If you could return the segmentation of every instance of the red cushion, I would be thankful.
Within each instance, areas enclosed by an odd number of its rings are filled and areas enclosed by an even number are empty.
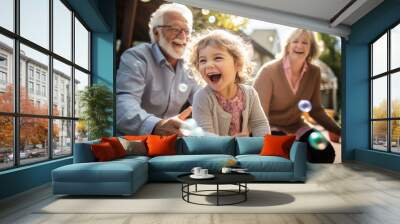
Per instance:
[[[175,142],[176,144],[177,135],[165,136],[151,135],[147,137],[146,141],[148,149],[148,156],[155,157],[153,156],[170,155],[175,155],[176,153]]]
[[[113,148],[111,144],[107,142],[103,142],[98,144],[93,144],[91,145],[91,149],[97,161],[107,161],[112,160],[117,158],[117,157]]]
[[[114,150],[117,157],[118,158],[125,157],[126,155],[126,150],[125,150],[120,142],[117,137],[103,137],[101,140],[101,142],[106,142],[110,143],[110,144]]]
[[[292,145],[296,138],[296,136],[294,135],[281,136],[271,135],[266,135],[264,138],[264,144],[262,149],[260,155],[265,156],[278,156],[283,157],[289,159],[290,151],[290,149]]]

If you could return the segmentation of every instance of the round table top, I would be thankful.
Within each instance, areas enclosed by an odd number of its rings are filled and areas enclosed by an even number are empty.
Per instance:
[[[194,179],[189,176],[193,173],[188,173],[177,176],[177,180],[183,183],[190,184],[227,184],[246,183],[251,182],[255,180],[254,176],[248,173],[237,173],[231,172],[233,173],[225,173],[227,174],[219,173],[214,173],[212,174],[216,177],[208,179]]]

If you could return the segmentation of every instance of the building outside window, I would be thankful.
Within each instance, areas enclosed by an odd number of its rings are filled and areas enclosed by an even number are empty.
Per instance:
[[[77,140],[85,140],[87,131],[75,128],[80,115],[74,112],[72,108],[65,110],[64,106],[71,105],[80,100],[77,94],[79,90],[64,87],[80,83],[82,73],[85,79],[90,80],[90,33],[86,25],[78,18],[64,0],[37,0],[35,1],[19,1],[18,13],[10,12],[15,21],[19,21],[15,30],[4,31],[0,28],[0,84],[10,84],[15,87],[13,69],[19,64],[19,73],[17,77],[21,86],[10,90],[20,89],[20,93],[18,98],[10,100],[11,105],[1,105],[5,102],[0,102],[0,123],[7,128],[5,136],[0,136],[0,148],[6,155],[4,160],[0,160],[0,170],[13,168],[28,164],[41,162],[55,158],[72,155],[73,143]],[[63,107],[56,105],[59,94],[63,94]],[[14,92],[9,92],[0,91],[0,98],[4,93],[14,97]],[[19,57],[18,63],[13,61],[14,53]],[[33,132],[44,134],[33,137],[29,133]],[[53,89],[48,89],[50,85],[50,78],[53,78]],[[18,113],[13,111],[14,104],[20,109]],[[58,85],[59,79],[64,81],[63,88]],[[17,125],[18,133],[14,135],[14,125]],[[75,78],[74,74],[79,72],[79,77]],[[54,54],[58,56],[59,61],[53,57]],[[50,105],[52,97],[54,105]],[[86,87],[91,82],[85,82]],[[44,13],[37,14],[38,10]],[[50,42],[54,43],[51,49]],[[3,108],[12,108],[4,111]],[[53,28],[48,28],[51,23]],[[15,35],[9,35],[11,31]],[[75,55],[74,61],[71,55]],[[14,46],[15,42],[19,46]],[[48,109],[52,107],[54,111]]]
[[[400,85],[400,25],[399,23],[385,32],[370,44],[371,66],[370,82],[371,90],[371,113],[370,117],[371,131],[371,147],[373,150],[377,150],[394,153],[400,153],[400,92],[398,89]]]

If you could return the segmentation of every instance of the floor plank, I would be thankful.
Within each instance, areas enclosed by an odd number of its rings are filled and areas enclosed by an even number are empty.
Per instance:
[[[353,224],[376,223],[395,224],[400,223],[400,174],[354,162],[347,162],[343,164],[310,164],[308,168],[308,183],[314,183],[322,186],[350,203],[356,203],[362,206],[362,211],[358,214],[238,214],[37,214],[33,212],[47,203],[53,202],[57,198],[52,195],[50,185],[45,185],[4,200],[0,201],[0,223],[29,224],[56,224],[72,223],[91,224],[95,223],[120,224],[191,224],[219,224],[223,223],[236,224],[258,224],[267,223],[271,224],[292,223],[316,224],[321,223],[333,224],[338,223]]]

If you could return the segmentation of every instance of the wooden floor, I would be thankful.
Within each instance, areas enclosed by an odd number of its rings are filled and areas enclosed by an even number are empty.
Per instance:
[[[308,183],[317,183],[350,203],[361,202],[366,205],[360,213],[354,214],[235,214],[114,214],[37,214],[32,212],[54,199],[49,185],[40,187],[31,191],[7,199],[0,202],[0,223],[23,223],[36,224],[65,223],[84,223],[127,224],[131,223],[144,224],[187,224],[217,224],[221,223],[236,224],[241,223],[252,224],[267,223],[271,224],[278,223],[302,223],[306,224],[321,223],[359,223],[400,224],[400,174],[391,172],[357,163],[347,163],[345,164],[314,164],[309,166]],[[317,201],[314,203],[322,203]]]

